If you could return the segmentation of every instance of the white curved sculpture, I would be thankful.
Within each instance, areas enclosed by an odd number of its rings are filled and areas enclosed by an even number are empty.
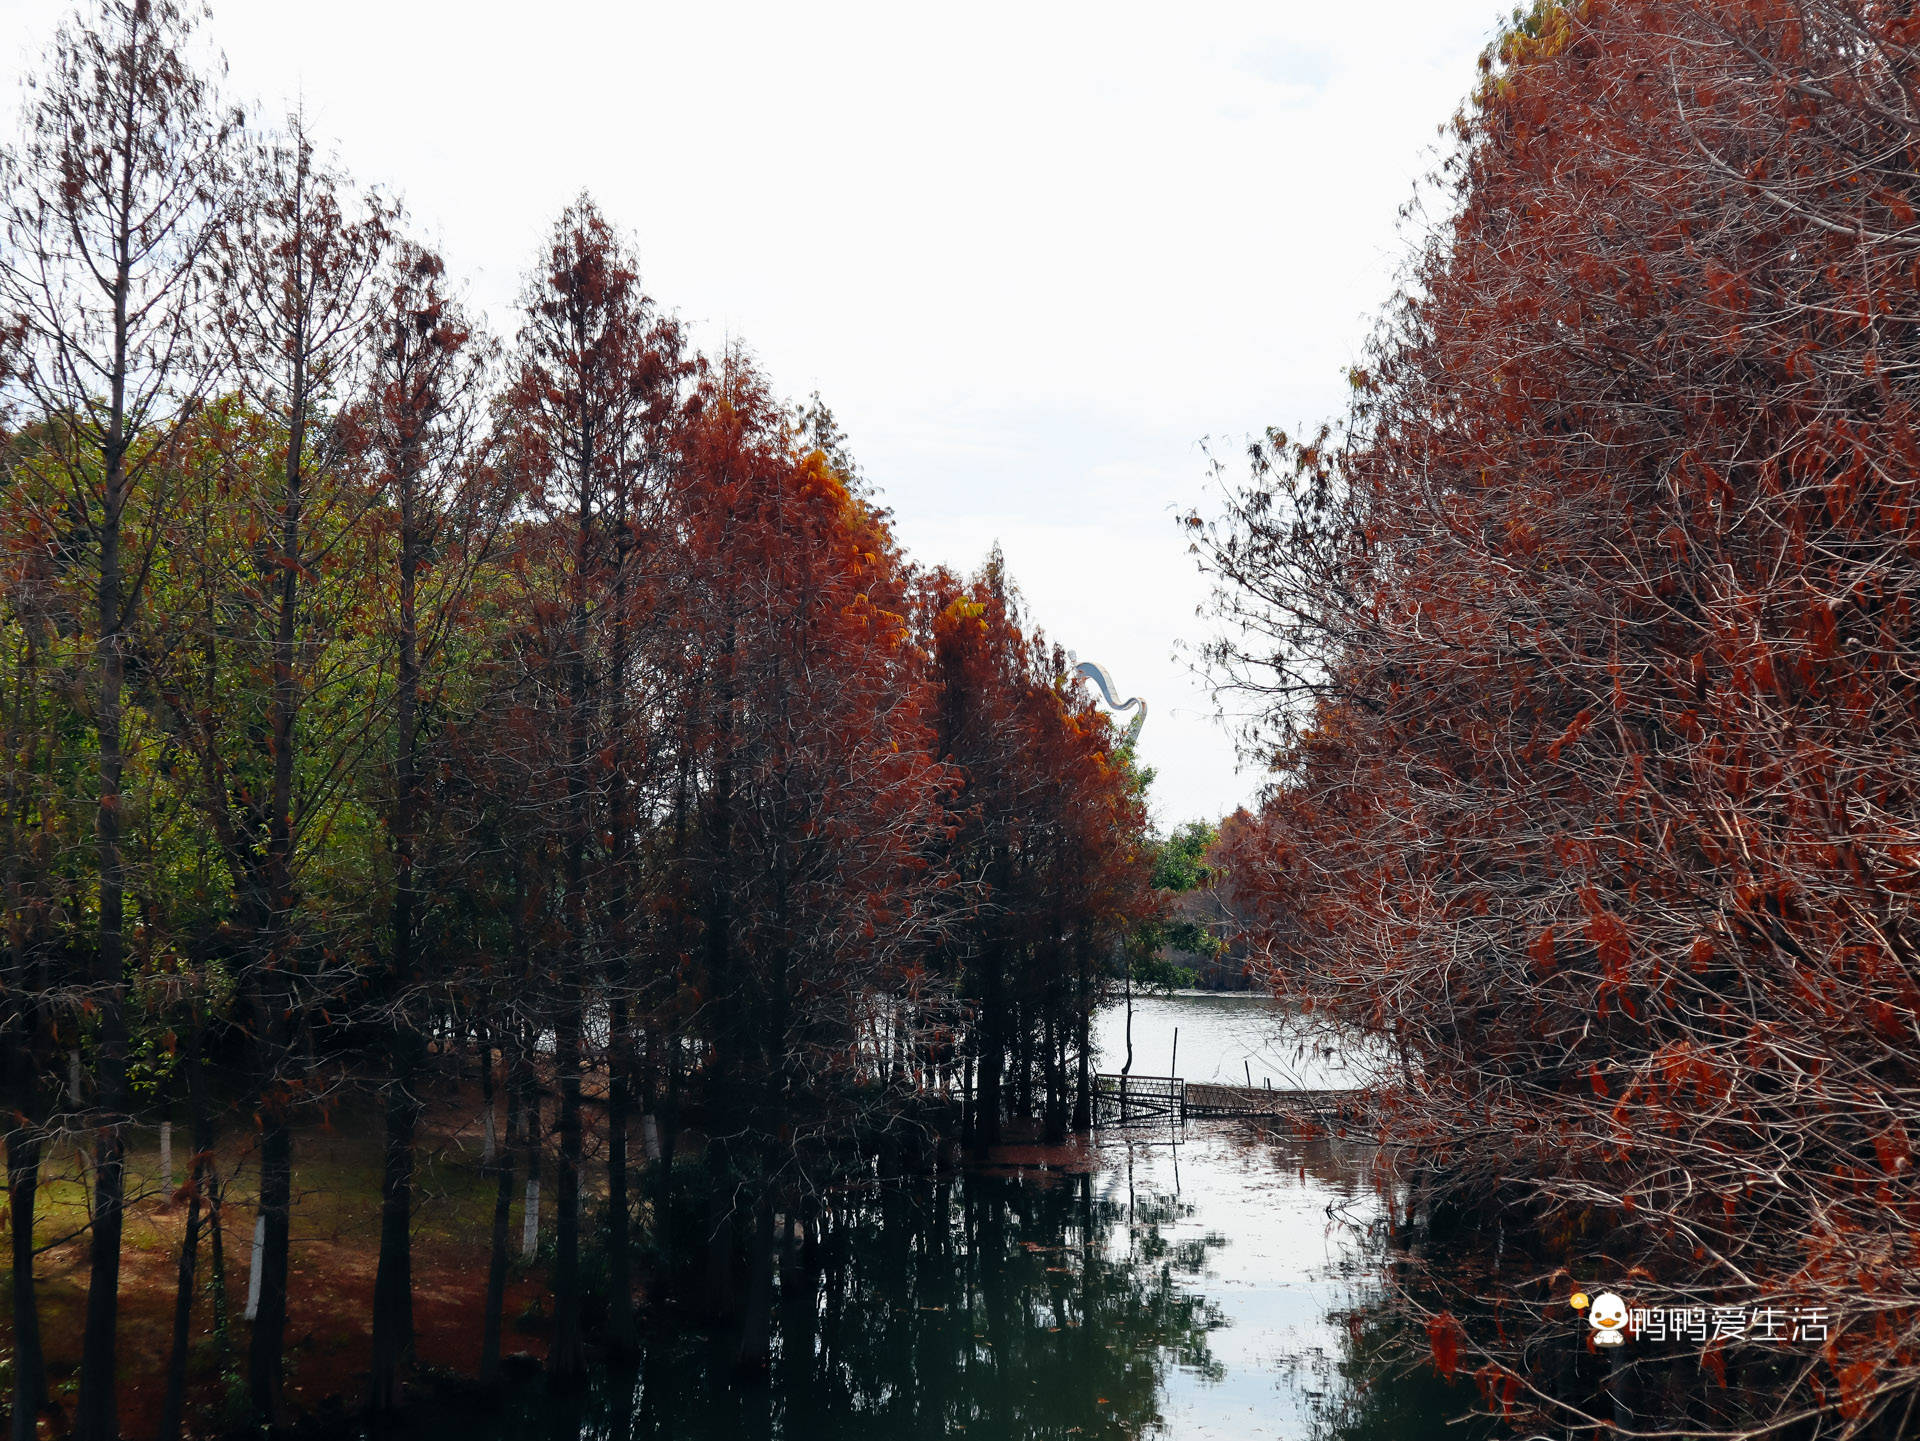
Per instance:
[[[1074,673],[1092,680],[1110,708],[1116,711],[1125,711],[1139,707],[1126,732],[1123,743],[1127,747],[1132,747],[1139,735],[1147,715],[1147,703],[1141,697],[1129,697],[1125,702],[1115,699],[1115,689],[1111,677],[1105,668],[1094,662],[1086,661],[1073,664]],[[1076,662],[1078,658],[1069,652],[1069,662]]]

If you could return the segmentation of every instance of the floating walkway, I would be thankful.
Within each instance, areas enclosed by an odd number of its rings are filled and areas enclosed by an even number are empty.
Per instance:
[[[1136,1124],[1156,1119],[1242,1117],[1279,1117],[1325,1125],[1351,1113],[1365,1102],[1365,1092],[1358,1089],[1280,1089],[1193,1082],[1178,1077],[1102,1074],[1095,1076],[1095,1117],[1097,1125]]]

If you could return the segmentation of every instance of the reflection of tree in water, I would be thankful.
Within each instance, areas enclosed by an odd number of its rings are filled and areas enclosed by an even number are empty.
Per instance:
[[[1356,1267],[1347,1303],[1335,1316],[1344,1323],[1337,1355],[1323,1360],[1315,1409],[1314,1441],[1476,1441],[1505,1433],[1499,1423],[1489,1416],[1473,1413],[1480,1398],[1467,1380],[1443,1381],[1411,1343],[1415,1324],[1376,1275],[1360,1275]]]
[[[1053,1183],[975,1176],[958,1188],[890,1189],[847,1234],[844,1264],[826,1268],[818,1345],[801,1344],[778,1378],[791,1407],[805,1396],[820,1417],[871,1417],[886,1435],[951,1434],[1026,1436],[1135,1434],[1156,1420],[1160,1375],[1167,1364],[1211,1368],[1205,1333],[1220,1319],[1206,1299],[1180,1290],[1174,1278],[1204,1266],[1204,1243],[1169,1244],[1163,1228],[1184,1212],[1168,1198],[1135,1205],[1131,1248],[1120,1241],[1126,1208],[1095,1200],[1088,1177],[1057,1177]]]
[[[1340,1282],[1345,1296],[1330,1307],[1339,1342],[1332,1352],[1315,1350],[1279,1361],[1311,1409],[1313,1441],[1474,1441],[1505,1433],[1498,1421],[1473,1413],[1482,1400],[1471,1381],[1444,1382],[1430,1364],[1426,1333],[1407,1307],[1402,1289],[1410,1281],[1405,1232],[1393,1235],[1379,1195],[1381,1152],[1370,1140],[1332,1137],[1277,1121],[1244,1125],[1223,1131],[1217,1139],[1277,1174],[1313,1180],[1334,1198],[1326,1213],[1350,1238],[1321,1276]]]
[[[1168,1228],[1191,1212],[1178,1198],[1144,1191],[1114,1202],[1096,1198],[1091,1177],[1053,1174],[1040,1178],[985,1176],[886,1186],[826,1235],[810,1265],[799,1247],[783,1269],[778,1343],[770,1384],[730,1386],[727,1347],[687,1336],[652,1342],[637,1375],[610,1373],[562,1415],[542,1401],[509,1422],[514,1436],[642,1438],[779,1437],[792,1441],[871,1437],[1099,1438],[1140,1436],[1159,1428],[1161,1384],[1171,1366],[1219,1376],[1207,1334],[1224,1322],[1216,1305],[1180,1284],[1200,1274],[1220,1237],[1171,1239]]]

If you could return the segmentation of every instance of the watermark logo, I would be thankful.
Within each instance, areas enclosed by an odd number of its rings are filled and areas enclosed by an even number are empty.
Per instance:
[[[1593,1299],[1587,1310],[1588,1323],[1595,1333],[1594,1340],[1596,1345],[1610,1347],[1624,1344],[1629,1321],[1629,1308],[1623,1298],[1613,1292],[1603,1292]]]
[[[1690,1341],[1700,1343],[1724,1340],[1742,1340],[1777,1343],[1794,1342],[1823,1342],[1828,1340],[1834,1320],[1828,1308],[1816,1306],[1793,1308],[1770,1305],[1747,1307],[1634,1307],[1617,1294],[1605,1291],[1590,1299],[1585,1292],[1576,1292],[1569,1298],[1572,1309],[1585,1312],[1595,1345],[1609,1347],[1623,1345],[1629,1339],[1645,1341]]]

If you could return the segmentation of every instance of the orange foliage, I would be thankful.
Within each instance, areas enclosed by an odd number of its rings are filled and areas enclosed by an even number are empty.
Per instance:
[[[1911,497],[1920,451],[1920,262],[1907,217],[1920,209],[1920,111],[1910,8],[1825,0],[1618,0],[1537,6],[1493,55],[1442,176],[1453,204],[1377,340],[1344,432],[1301,445],[1270,434],[1221,522],[1192,521],[1233,631],[1214,658],[1259,698],[1277,777],[1258,810],[1222,831],[1249,941],[1276,987],[1379,1038],[1399,1064],[1383,1121],[1469,1210],[1516,1197],[1530,1216],[1597,1215],[1609,1252],[1646,1268],[1636,1304],[1822,1304],[1844,1317],[1830,1358],[1669,1423],[1705,1433],[1752,1424],[1807,1402],[1819,1366],[1862,1424],[1920,1391],[1920,1199],[1899,1126],[1920,1104],[1920,885],[1906,857],[1920,835],[1920,531]],[[1494,1358],[1525,1365],[1496,1338],[1473,1334]]]

